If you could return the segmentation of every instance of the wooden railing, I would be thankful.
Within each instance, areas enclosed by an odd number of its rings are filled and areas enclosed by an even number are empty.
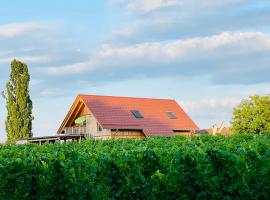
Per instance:
[[[64,131],[65,129],[65,134],[84,134],[88,133],[86,131],[86,126],[75,126],[71,127],[65,127]]]

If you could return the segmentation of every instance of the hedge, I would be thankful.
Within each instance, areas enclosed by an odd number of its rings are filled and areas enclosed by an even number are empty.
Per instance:
[[[238,135],[230,137],[214,136],[158,138],[148,138],[141,140],[130,140],[86,141],[79,143],[52,144],[38,145],[31,144],[23,145],[4,145],[0,147],[0,199],[102,199],[269,199],[270,195],[270,135]]]

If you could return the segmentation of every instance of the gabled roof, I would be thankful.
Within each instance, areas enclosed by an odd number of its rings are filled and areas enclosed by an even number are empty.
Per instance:
[[[174,130],[198,130],[198,127],[177,103],[175,100],[167,99],[138,98],[128,97],[104,96],[92,95],[78,95],[76,100],[80,99],[91,112],[103,128],[110,129],[135,129],[142,130],[146,136],[162,135],[166,136],[170,136],[174,135]],[[142,114],[143,118],[137,118],[132,114],[131,110],[138,110]],[[166,112],[173,112],[177,119],[170,119]],[[63,126],[64,121],[59,129],[61,132],[61,127]],[[67,120],[68,115],[65,119]]]

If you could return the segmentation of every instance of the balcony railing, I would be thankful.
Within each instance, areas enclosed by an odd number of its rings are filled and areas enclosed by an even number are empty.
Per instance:
[[[86,126],[75,126],[71,127],[65,127],[64,131],[65,129],[65,134],[86,134]]]

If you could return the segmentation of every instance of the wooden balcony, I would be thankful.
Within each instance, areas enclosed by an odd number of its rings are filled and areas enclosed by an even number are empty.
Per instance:
[[[64,128],[65,132],[65,134],[87,134],[86,127],[87,126],[75,126],[71,127],[66,127]]]
[[[83,138],[83,140],[86,139],[84,134],[57,134],[59,135],[52,136],[34,137],[26,138],[15,141],[15,144],[20,144],[33,143],[42,144],[47,142],[49,143],[64,142],[71,141],[75,141],[80,142]]]

